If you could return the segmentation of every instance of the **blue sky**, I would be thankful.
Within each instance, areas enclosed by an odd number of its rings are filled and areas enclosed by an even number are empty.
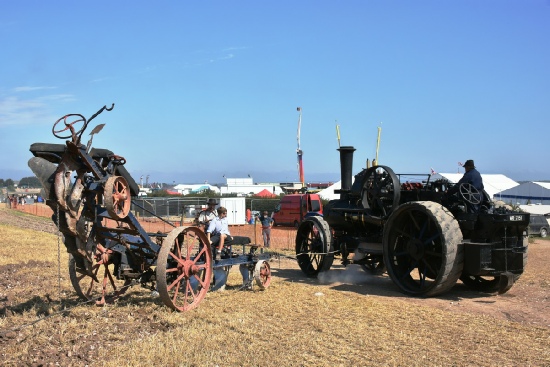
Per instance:
[[[102,113],[92,125],[105,122],[105,128],[94,139],[95,147],[108,148],[127,159],[126,167],[136,180],[148,174],[150,182],[224,182],[223,177],[242,177],[250,174],[256,181],[299,181],[296,161],[298,106],[302,107],[301,147],[304,152],[305,181],[338,181],[340,176],[335,125],[340,124],[341,144],[355,146],[354,174],[375,156],[377,128],[382,127],[379,162],[401,173],[458,172],[458,163],[472,158],[482,173],[503,173],[516,180],[550,180],[548,153],[550,105],[550,0],[402,1],[398,0],[324,1],[91,1],[0,1],[0,158],[0,178],[18,179],[32,175],[26,164],[31,155],[28,149],[32,142],[62,143],[50,134],[53,123],[64,114],[77,113],[89,117],[103,106],[115,103],[114,111]]]

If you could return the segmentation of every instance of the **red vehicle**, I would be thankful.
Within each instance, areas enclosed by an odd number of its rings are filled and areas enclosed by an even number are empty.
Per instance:
[[[273,215],[274,225],[285,225],[298,227],[303,220],[305,218],[312,215],[322,215],[322,203],[318,194],[290,194],[284,196],[276,207]]]

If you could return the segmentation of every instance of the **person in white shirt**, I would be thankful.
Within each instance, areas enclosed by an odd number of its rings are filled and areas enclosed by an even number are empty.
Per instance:
[[[216,199],[210,198],[207,202],[207,209],[201,211],[198,216],[196,220],[196,224],[201,230],[206,231],[208,228],[210,223],[213,219],[217,217],[216,208],[217,203]]]
[[[217,253],[220,254],[223,249],[224,245],[230,244],[232,240],[229,230],[227,218],[227,209],[224,207],[217,208],[218,216],[211,221],[210,220],[209,226],[206,233],[209,243],[217,248]]]

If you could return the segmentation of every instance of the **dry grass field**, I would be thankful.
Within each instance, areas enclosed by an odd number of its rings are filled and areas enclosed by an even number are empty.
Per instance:
[[[550,242],[539,240],[530,244],[529,263],[526,272],[507,294],[498,296],[469,291],[460,284],[442,297],[426,299],[408,298],[399,293],[387,276],[373,277],[350,266],[346,271],[337,266],[328,272],[335,274],[323,282],[305,278],[294,261],[283,258],[272,261],[273,281],[267,290],[239,291],[240,279],[236,268],[230,275],[226,292],[210,292],[197,309],[183,314],[170,311],[149,290],[133,287],[114,304],[99,308],[92,304],[79,303],[68,279],[67,255],[58,235],[43,231],[51,228],[48,220],[0,207],[0,366],[7,366],[374,366],[550,366],[550,275],[548,263]],[[278,244],[281,249],[292,248],[292,230],[282,230]]]

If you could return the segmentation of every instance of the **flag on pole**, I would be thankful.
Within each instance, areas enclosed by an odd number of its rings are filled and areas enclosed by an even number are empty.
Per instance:
[[[434,175],[438,173],[432,168],[431,169],[431,175]]]
[[[460,162],[458,162],[458,165],[462,167],[464,165]]]

